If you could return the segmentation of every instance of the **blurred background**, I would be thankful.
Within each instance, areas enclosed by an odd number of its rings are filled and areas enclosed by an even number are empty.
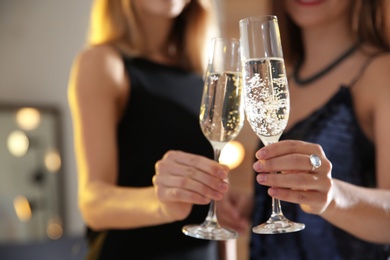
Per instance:
[[[84,227],[77,205],[77,177],[73,146],[72,124],[67,101],[67,86],[72,62],[76,54],[84,47],[89,19],[91,0],[0,0],[0,194],[0,259],[83,259],[85,251],[85,243],[83,239]],[[252,162],[257,140],[247,123],[236,141],[243,150],[234,150],[225,154],[235,154],[234,158],[226,157],[226,163],[231,162],[233,170],[230,176],[232,188],[252,193]],[[238,37],[238,20],[248,16],[267,13],[267,0],[215,0],[215,4],[218,9],[222,35],[227,36]],[[242,235],[238,240],[238,259],[248,259],[247,250],[247,235]]]

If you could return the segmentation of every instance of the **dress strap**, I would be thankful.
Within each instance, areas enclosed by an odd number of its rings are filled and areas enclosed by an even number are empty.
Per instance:
[[[375,58],[383,54],[387,54],[390,52],[383,51],[379,51],[381,52],[377,52],[369,56],[362,65],[359,70],[357,74],[351,81],[349,85],[349,88],[352,88],[355,84],[360,78],[364,73],[366,69],[372,62]]]

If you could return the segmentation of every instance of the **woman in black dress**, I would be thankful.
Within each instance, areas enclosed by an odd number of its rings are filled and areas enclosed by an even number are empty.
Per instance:
[[[88,259],[217,259],[215,242],[187,237],[181,231],[182,225],[202,222],[207,214],[207,205],[211,199],[220,200],[229,187],[224,181],[228,173],[228,168],[213,161],[212,148],[201,132],[198,118],[203,85],[203,67],[206,63],[203,58],[211,35],[209,31],[214,28],[213,6],[210,0],[94,0],[88,47],[79,54],[75,61],[69,85],[69,101],[73,117],[76,156],[78,165],[79,187],[79,206],[86,225],[89,244]]]

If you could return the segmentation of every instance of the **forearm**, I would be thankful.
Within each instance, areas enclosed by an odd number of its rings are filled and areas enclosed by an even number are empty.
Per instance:
[[[378,243],[390,243],[390,190],[382,190],[366,188],[355,186],[338,180],[334,180],[333,195],[333,201],[322,215],[322,217],[338,227],[362,239]]]
[[[120,187],[104,183],[92,183],[85,186],[79,192],[79,205],[84,219],[91,228],[98,230],[110,228],[137,228],[171,222],[172,221],[161,213],[159,202],[155,195],[153,187],[138,188]]]

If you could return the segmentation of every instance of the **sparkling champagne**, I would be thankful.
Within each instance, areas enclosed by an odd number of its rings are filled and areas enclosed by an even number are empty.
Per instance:
[[[278,141],[287,124],[289,115],[289,95],[284,62],[282,58],[264,58],[258,59],[248,60],[244,62],[244,90],[245,110],[248,121],[255,132],[265,144],[276,142]]]
[[[200,122],[201,128],[205,136],[212,144],[212,145],[221,149],[228,142],[236,137],[242,128],[244,123],[244,110],[240,108],[243,101],[242,92],[242,74],[238,72],[225,72],[223,73],[213,73],[206,76],[203,98],[200,114]]]

